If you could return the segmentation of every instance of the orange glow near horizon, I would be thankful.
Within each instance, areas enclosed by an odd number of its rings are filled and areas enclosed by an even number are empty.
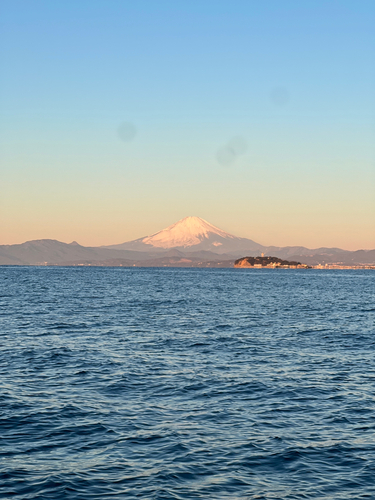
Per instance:
[[[0,245],[47,238],[93,246],[116,244],[150,235],[189,215],[197,215],[229,233],[269,246],[337,247],[350,250],[375,248],[375,111],[373,57],[375,42],[372,6],[358,2],[340,7],[333,2],[310,3],[258,2],[255,9],[251,2],[241,2],[241,9],[222,2],[169,2],[167,8],[160,2],[91,2],[49,2],[47,9],[42,2],[6,2],[2,8],[5,20],[1,36],[2,76],[0,80]]]
[[[0,219],[1,236],[0,244],[5,245],[22,243],[26,241],[40,239],[54,239],[68,243],[75,241],[84,246],[101,246],[121,243],[149,235],[161,230],[187,215],[196,214],[235,236],[244,237],[266,246],[303,246],[308,248],[329,247],[339,247],[347,250],[368,249],[375,249],[374,224],[372,219],[363,217],[358,221],[356,214],[326,214],[320,218],[310,216],[304,212],[293,215],[285,209],[280,210],[276,218],[272,209],[265,209],[257,214],[252,210],[240,209],[237,214],[233,209],[231,215],[221,208],[216,215],[213,209],[203,211],[183,209],[171,210],[171,214],[167,214],[165,209],[148,213],[141,209],[133,210],[131,215],[127,209],[124,216],[120,210],[112,206],[107,208],[97,207],[92,210],[82,210],[60,211],[57,206],[46,214],[43,210],[29,211],[27,215],[20,213]]]

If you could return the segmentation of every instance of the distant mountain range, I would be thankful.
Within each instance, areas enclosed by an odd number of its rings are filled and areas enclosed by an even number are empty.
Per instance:
[[[48,239],[30,241],[22,244],[0,246],[0,265],[69,265],[129,266],[210,267],[232,267],[236,258],[248,256],[258,257],[261,253],[283,259],[294,260],[311,265],[337,263],[344,265],[375,264],[375,250],[346,251],[338,248],[326,248],[310,249],[298,246],[286,247],[264,246],[246,238],[237,237],[218,228],[198,217],[187,217],[155,234],[125,243],[103,247],[84,247],[75,242],[68,244]]]

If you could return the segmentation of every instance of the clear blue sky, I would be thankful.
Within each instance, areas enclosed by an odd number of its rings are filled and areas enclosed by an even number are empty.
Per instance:
[[[18,243],[29,239],[49,238],[95,245],[117,243],[155,232],[185,216],[197,215],[232,233],[252,238],[262,244],[375,248],[375,1],[253,1],[187,0],[171,1],[83,0],[37,1],[2,0],[0,4],[0,110],[1,114],[0,135],[0,244]],[[219,153],[237,136],[247,143],[246,151],[223,162]],[[133,140],[122,141],[117,128],[124,122],[133,127]]]

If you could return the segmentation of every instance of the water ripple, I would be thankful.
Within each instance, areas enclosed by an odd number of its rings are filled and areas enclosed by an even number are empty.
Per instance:
[[[371,271],[268,271],[215,269],[36,268],[2,267],[0,286],[0,465],[1,497],[8,499],[111,499],[116,498],[185,499],[375,499],[375,437],[374,290],[375,274]]]

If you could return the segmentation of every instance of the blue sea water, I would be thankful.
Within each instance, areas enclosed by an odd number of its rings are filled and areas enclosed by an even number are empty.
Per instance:
[[[375,300],[375,275],[374,271],[191,269],[1,267],[0,272],[0,497],[6,499],[314,499],[375,499]]]

